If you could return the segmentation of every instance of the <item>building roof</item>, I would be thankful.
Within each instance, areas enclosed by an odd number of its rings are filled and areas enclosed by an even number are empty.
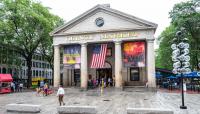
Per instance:
[[[120,17],[125,18],[130,21],[133,21],[139,23],[143,25],[145,25],[145,27],[143,28],[139,28],[141,29],[145,29],[150,28],[156,30],[157,26],[157,24],[153,23],[137,17],[130,15],[114,9],[110,8],[110,5],[106,4],[101,4],[96,5],[96,6],[92,8],[80,15],[63,25],[55,29],[51,32],[50,33],[51,36],[53,36],[66,29],[69,28],[75,24],[79,21],[84,19],[89,15],[93,14],[95,12],[110,12],[108,13],[114,14]]]

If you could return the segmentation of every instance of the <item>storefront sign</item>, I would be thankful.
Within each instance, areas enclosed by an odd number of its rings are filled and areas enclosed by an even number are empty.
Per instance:
[[[76,64],[80,64],[80,51],[81,47],[78,45],[68,45],[70,46],[66,46],[64,47],[63,60],[63,64],[70,64],[68,65]]]
[[[67,41],[79,41],[92,40],[93,39],[92,35],[81,35],[77,36],[71,36],[66,38]]]
[[[138,33],[134,32],[120,32],[118,33],[107,33],[100,35],[102,36],[101,39],[110,39],[123,38],[136,37],[139,35]]]
[[[145,42],[139,41],[141,42],[137,41],[139,42],[128,42],[123,44],[123,58],[124,66],[127,67],[144,67],[145,65]]]
[[[115,33],[106,33],[98,34],[97,36],[101,37],[100,38],[100,40],[111,39],[118,39],[129,38],[136,37],[140,34],[139,33],[133,32],[119,32]],[[71,36],[66,38],[67,41],[84,41],[93,40],[95,39],[95,35],[80,35],[76,36]]]

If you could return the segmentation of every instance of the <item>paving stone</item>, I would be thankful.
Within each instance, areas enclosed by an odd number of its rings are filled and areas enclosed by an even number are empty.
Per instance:
[[[81,92],[79,88],[66,88],[65,91],[64,101],[66,104],[66,106],[74,105],[77,106],[97,106],[97,114],[127,114],[126,109],[127,107],[136,108],[154,108],[169,109],[174,111],[174,114],[200,114],[200,94],[186,94],[185,97],[185,105],[189,108],[185,110],[179,108],[181,104],[181,94],[177,93],[164,93],[159,91],[157,92],[134,92],[134,90],[128,90],[133,92],[123,91],[116,91],[112,89],[114,88],[106,88],[104,91],[103,95],[98,96],[92,95],[94,96],[87,96],[92,93],[96,94],[97,93],[99,89]],[[55,92],[52,94],[48,96],[36,96],[36,92],[22,92],[22,93],[0,94],[0,114],[7,114],[5,106],[8,104],[15,103],[31,104],[36,105],[40,104],[42,109],[40,113],[41,114],[57,114],[57,107],[59,107],[58,97],[57,97]],[[103,101],[105,100],[111,100],[109,101]]]

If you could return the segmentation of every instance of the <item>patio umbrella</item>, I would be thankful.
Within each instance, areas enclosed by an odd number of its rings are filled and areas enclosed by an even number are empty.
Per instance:
[[[166,78],[172,79],[176,79],[178,77],[170,76]]]
[[[161,78],[163,76],[160,74],[156,73],[156,78]]]

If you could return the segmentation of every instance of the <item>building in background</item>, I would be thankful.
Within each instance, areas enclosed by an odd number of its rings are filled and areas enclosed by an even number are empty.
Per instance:
[[[25,59],[20,55],[12,48],[10,48],[4,45],[0,45],[0,74],[11,74],[14,79],[14,81],[22,81],[26,85],[28,77],[27,76],[27,63]],[[52,70],[50,67],[49,63],[45,60],[44,59],[40,54],[36,53],[35,54],[32,59],[32,85],[36,85],[38,80],[44,80],[48,81],[51,85],[53,83],[52,80],[53,79],[52,74]]]

